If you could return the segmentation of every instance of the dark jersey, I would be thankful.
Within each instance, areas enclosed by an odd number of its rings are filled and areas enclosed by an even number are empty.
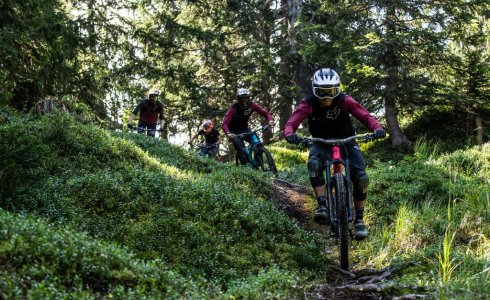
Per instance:
[[[223,131],[226,133],[230,132],[233,133],[237,133],[242,132],[248,129],[248,122],[253,112],[257,112],[263,116],[269,121],[273,120],[272,116],[263,108],[259,105],[253,102],[247,107],[248,108],[243,109],[236,103],[231,106],[230,107],[224,117],[222,124]]]
[[[155,101],[157,102],[152,101],[146,98],[139,103],[133,111],[133,115],[137,115],[139,111],[139,119],[144,122],[150,124],[156,124],[158,119],[163,120],[163,104],[159,101]]]
[[[333,101],[331,105],[327,107],[321,107],[319,98],[313,95],[308,96],[302,100],[285,125],[284,135],[289,136],[295,132],[304,119],[308,119],[308,126],[312,136],[325,139],[332,138],[342,138],[354,135],[355,131],[352,124],[351,115],[355,117],[370,130],[374,131],[382,128],[374,116],[373,116],[362,106],[350,96],[343,94],[339,94]]]
[[[201,129],[198,133],[198,135],[204,135],[205,139],[205,142],[208,144],[213,144],[218,142],[218,137],[219,139],[220,134],[218,130],[214,128],[212,128],[210,132],[207,134]]]
[[[310,133],[313,137],[324,138],[343,138],[355,135],[355,131],[351,119],[350,114],[342,109],[342,106],[345,100],[345,95],[341,94],[338,97],[334,98],[332,104],[327,107],[322,107],[316,96],[310,96],[305,99],[312,107],[312,113],[308,118],[308,124]]]

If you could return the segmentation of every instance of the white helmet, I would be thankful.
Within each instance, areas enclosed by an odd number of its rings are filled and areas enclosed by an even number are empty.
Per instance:
[[[250,96],[250,91],[246,88],[239,88],[237,91],[236,97],[237,95],[238,99],[239,97],[243,97]]]
[[[236,95],[239,106],[243,109],[247,108],[250,105],[251,101],[251,95],[249,90],[245,88],[239,88]]]
[[[312,78],[313,94],[321,99],[326,99],[324,98],[332,99],[336,97],[340,92],[340,78],[338,74],[333,70],[329,68],[322,68],[314,73]]]
[[[159,96],[160,94],[160,90],[156,89],[150,89],[150,91],[148,93],[148,97],[153,96]]]

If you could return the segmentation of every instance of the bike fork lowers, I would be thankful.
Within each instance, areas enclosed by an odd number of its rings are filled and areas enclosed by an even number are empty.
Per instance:
[[[348,159],[342,160],[340,152],[340,148],[337,144],[332,147],[332,160],[326,162],[327,195],[327,199],[329,208],[328,212],[329,214],[330,226],[337,226],[335,216],[335,211],[336,207],[335,200],[332,190],[333,184],[335,180],[334,174],[341,173],[345,168],[345,184],[347,195],[347,203],[346,207],[347,209],[348,221],[351,222],[353,221],[354,212],[352,196],[352,191],[350,179],[350,165]],[[333,175],[331,170],[333,165]],[[339,201],[343,199],[335,199]]]

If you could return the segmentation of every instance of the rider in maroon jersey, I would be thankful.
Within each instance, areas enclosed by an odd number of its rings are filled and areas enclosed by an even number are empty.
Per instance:
[[[141,101],[135,108],[131,114],[128,121],[128,127],[133,129],[133,120],[139,112],[138,133],[142,133],[146,132],[148,136],[155,136],[156,128],[158,119],[160,123],[160,130],[163,129],[163,105],[158,99],[159,94],[160,96],[160,91],[156,89],[152,89],[148,92],[148,96]]]
[[[284,129],[284,136],[289,143],[297,143],[301,140],[295,133],[303,120],[308,119],[308,127],[312,137],[325,139],[350,137],[356,134],[351,118],[353,116],[374,133],[375,137],[380,138],[385,136],[386,132],[375,118],[360,104],[350,96],[340,92],[340,78],[334,70],[328,68],[324,68],[315,72],[312,79],[313,93],[302,100],[287,122]],[[349,159],[351,168],[351,177],[353,184],[353,196],[356,213],[355,226],[355,238],[364,239],[369,235],[363,221],[364,204],[367,194],[369,179],[365,170],[366,164],[357,142],[353,141],[347,144],[345,148],[340,148]],[[313,144],[309,151],[308,170],[310,179],[318,204],[314,220],[320,223],[326,223],[328,218],[325,197],[326,191],[324,173],[326,160],[330,159],[331,146],[320,144]]]
[[[241,165],[245,165],[247,162],[245,155],[242,150],[240,140],[236,138],[236,134],[244,133],[251,131],[248,124],[250,117],[254,111],[262,115],[268,122],[272,129],[274,122],[272,116],[262,107],[251,100],[251,95],[249,90],[245,88],[239,88],[236,95],[237,99],[237,102],[230,106],[223,119],[222,126],[223,131],[229,138],[238,154]],[[260,143],[256,135],[255,134],[251,136],[245,137],[245,140],[253,145]]]

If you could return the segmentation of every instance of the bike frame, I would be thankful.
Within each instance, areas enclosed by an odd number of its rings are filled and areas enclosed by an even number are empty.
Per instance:
[[[329,206],[330,225],[334,225],[335,220],[333,208],[335,204],[334,201],[335,200],[332,194],[332,183],[337,173],[344,173],[345,179],[346,190],[348,194],[348,203],[347,205],[348,221],[352,222],[354,217],[353,208],[352,190],[350,176],[350,164],[348,158],[342,159],[340,146],[355,140],[365,141],[374,139],[373,134],[365,134],[363,135],[357,135],[341,139],[332,139],[310,138],[304,138],[302,142],[305,143],[319,143],[327,145],[332,145],[331,156],[332,159],[326,161],[326,176],[325,174],[327,185],[327,198]]]
[[[196,145],[199,150],[199,152],[198,152],[200,156],[206,156],[213,157],[214,158],[218,156],[219,152],[219,145],[215,143],[213,144],[200,144]],[[209,151],[216,148],[216,153],[214,156],[210,156]]]
[[[146,128],[148,127],[133,126],[133,128],[130,128],[132,132],[133,132],[144,135],[150,137],[156,138],[160,138],[161,136],[161,128],[158,128],[158,126],[154,129]],[[148,133],[153,132],[154,135],[153,136]]]
[[[266,125],[254,130],[252,130],[252,131],[239,134],[235,136],[240,139],[240,143],[244,152],[248,159],[250,164],[256,163],[252,154],[252,152],[256,152],[256,145],[262,142],[261,141],[261,140],[257,134],[257,132],[264,130],[270,126]],[[253,143],[253,141],[249,142],[250,146],[246,146],[244,138],[248,136],[252,136],[252,140],[254,135],[257,139],[258,143]]]
[[[366,135],[357,135],[342,139],[303,138],[300,143],[310,146],[314,143],[320,143],[332,146],[331,153],[331,160],[326,160],[326,187],[330,225],[331,231],[335,237],[339,239],[340,257],[340,262],[341,268],[347,270],[349,263],[348,255],[351,238],[354,215],[353,193],[351,183],[350,170],[350,166],[348,158],[343,159],[341,153],[341,146],[355,140],[364,141],[372,140],[375,138],[371,133]],[[335,190],[335,195],[333,195],[333,190]]]

